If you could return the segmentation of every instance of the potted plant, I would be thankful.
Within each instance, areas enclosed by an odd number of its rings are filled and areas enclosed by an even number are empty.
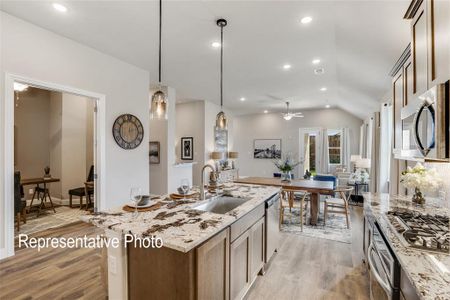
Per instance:
[[[290,154],[286,155],[284,159],[282,159],[274,161],[275,165],[282,174],[282,181],[286,182],[290,182],[292,178],[292,172],[295,167],[299,165],[300,162],[297,162],[293,160]]]
[[[417,204],[422,205],[426,202],[423,193],[424,192],[432,192],[437,190],[442,184],[442,180],[435,169],[427,169],[421,164],[418,162],[414,168],[408,167],[406,171],[403,171],[401,176],[400,181],[406,188],[414,189],[414,194],[412,198],[412,201]]]

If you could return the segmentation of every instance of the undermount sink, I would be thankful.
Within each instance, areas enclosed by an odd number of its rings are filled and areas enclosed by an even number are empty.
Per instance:
[[[208,200],[206,202],[193,207],[195,209],[220,214],[224,214],[230,211],[246,202],[252,198],[239,197],[219,196],[219,197]]]

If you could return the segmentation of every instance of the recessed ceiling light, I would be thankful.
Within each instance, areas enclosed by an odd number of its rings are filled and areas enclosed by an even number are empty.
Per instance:
[[[312,21],[312,17],[308,16],[305,17],[304,16],[301,20],[302,25],[303,24],[307,24],[311,22]]]
[[[322,61],[319,59],[313,59],[312,62],[314,64],[318,64]]]
[[[288,70],[292,67],[290,64],[285,64],[284,66],[283,64],[283,69]]]
[[[28,89],[28,85],[16,82],[14,82],[14,91],[21,92],[22,92]]]
[[[247,99],[244,97],[242,97],[241,96],[240,101],[245,101]]]
[[[264,110],[264,113],[267,114],[268,112],[268,110]]]
[[[324,108],[328,108],[332,107],[328,104],[324,106],[326,107]]]
[[[325,91],[328,89],[326,87],[322,87],[321,89],[320,87],[320,91],[324,92]]]
[[[314,74],[319,75],[323,74],[325,71],[323,68],[316,68],[318,69],[314,69]]]
[[[57,3],[54,3],[52,4],[54,9],[60,12],[67,12],[67,7],[61,4]]]
[[[211,45],[213,46],[211,47],[218,48],[221,46],[221,43],[216,41],[217,42],[213,42]]]

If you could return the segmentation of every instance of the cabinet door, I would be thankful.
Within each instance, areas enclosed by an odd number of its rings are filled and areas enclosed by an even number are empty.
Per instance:
[[[412,45],[411,43],[412,53],[413,72],[414,84],[413,90],[414,92],[414,96],[418,96],[428,90],[427,65],[427,27],[426,4],[427,1],[424,1],[421,5],[416,14],[411,24],[412,38]]]
[[[404,79],[403,81],[404,85],[403,106],[404,107],[408,105],[408,103],[410,103],[413,98],[414,89],[414,82],[413,67],[411,58],[409,58],[405,63],[403,69],[403,73]]]
[[[207,299],[228,300],[229,284],[229,229],[227,229],[218,234],[197,248],[197,299]]]
[[[402,149],[402,130],[401,113],[401,109],[403,105],[404,100],[403,99],[404,95],[403,76],[402,69],[394,76],[393,83],[393,94],[394,124],[394,149]]]
[[[264,251],[265,247],[264,248],[265,240],[265,220],[266,219],[262,218],[251,227],[251,262],[250,267],[251,265],[251,282],[255,279],[260,271],[264,265],[264,259],[265,255]]]
[[[428,35],[428,86],[431,87],[437,84],[442,83],[450,79],[450,5],[450,1],[432,0],[427,1]]]
[[[249,287],[251,282],[250,271],[250,267],[251,261],[250,257],[251,241],[250,229],[246,231],[230,245],[230,299],[241,299],[244,295]]]

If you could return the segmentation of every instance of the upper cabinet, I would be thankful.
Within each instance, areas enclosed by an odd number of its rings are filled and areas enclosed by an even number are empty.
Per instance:
[[[442,83],[450,79],[450,1],[446,0],[413,0],[408,8],[404,18],[411,20],[411,40],[412,84],[413,98],[417,97],[425,92],[429,89],[437,84]]]

